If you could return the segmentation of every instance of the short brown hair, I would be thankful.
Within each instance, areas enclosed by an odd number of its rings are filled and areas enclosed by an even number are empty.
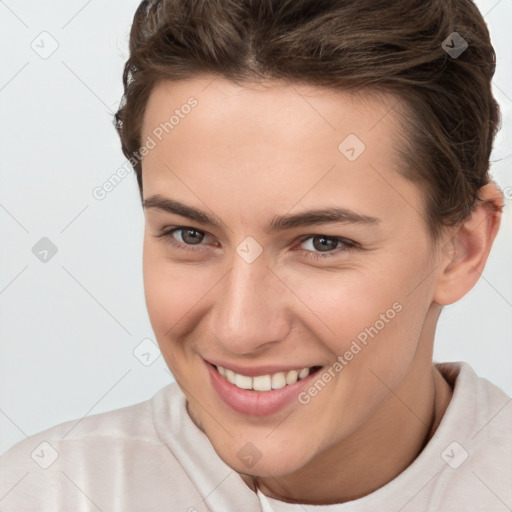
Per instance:
[[[496,57],[484,19],[472,0],[143,0],[136,11],[130,35],[129,54],[123,73],[124,94],[114,121],[121,140],[123,153],[129,160],[141,147],[141,129],[147,101],[155,85],[164,80],[181,80],[205,74],[217,75],[239,83],[269,79],[281,79],[341,90],[362,90],[391,92],[407,104],[407,115],[401,117],[405,143],[397,149],[403,163],[403,175],[423,187],[427,222],[432,236],[436,240],[443,226],[453,226],[465,219],[478,199],[478,190],[490,181],[489,160],[494,139],[501,121],[499,106],[492,94],[491,83],[495,68]],[[449,54],[444,48],[455,44],[450,37],[455,31],[467,42],[468,48],[460,55]],[[139,161],[133,164],[142,198],[142,167]]]

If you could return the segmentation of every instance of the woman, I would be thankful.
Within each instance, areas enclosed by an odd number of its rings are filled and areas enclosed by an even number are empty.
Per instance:
[[[144,285],[149,317],[163,356],[177,382],[160,390],[150,401],[85,418],[70,431],[71,421],[21,441],[0,459],[2,510],[23,510],[322,511],[493,510],[512,505],[510,397],[488,381],[478,377],[467,363],[432,363],[435,328],[442,307],[460,300],[479,280],[499,227],[504,198],[488,175],[490,153],[499,122],[499,109],[491,90],[495,54],[482,16],[469,0],[309,1],[160,0],[142,2],[134,17],[124,78],[125,95],[115,120],[124,153],[136,172],[146,223],[144,242]]]

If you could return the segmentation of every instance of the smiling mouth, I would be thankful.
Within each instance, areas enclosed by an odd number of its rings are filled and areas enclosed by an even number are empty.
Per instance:
[[[283,388],[289,385],[295,384],[299,380],[301,380],[315,373],[323,367],[315,366],[291,370],[287,372],[279,372],[272,374],[261,375],[252,377],[236,373],[232,370],[220,366],[212,365],[223,378],[240,389],[264,392]]]

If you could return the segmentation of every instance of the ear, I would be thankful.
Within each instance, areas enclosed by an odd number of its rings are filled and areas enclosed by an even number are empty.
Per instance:
[[[435,288],[434,301],[441,305],[451,304],[459,300],[470,291],[477,282],[484,269],[486,262],[500,225],[502,211],[504,203],[502,191],[492,182],[482,187],[478,192],[478,198],[472,212],[461,225],[451,232],[449,239],[442,242],[442,269]]]

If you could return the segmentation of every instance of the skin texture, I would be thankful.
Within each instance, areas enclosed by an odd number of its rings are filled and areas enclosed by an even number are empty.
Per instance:
[[[499,225],[501,195],[492,183],[481,190],[482,199],[464,225],[447,230],[441,241],[434,245],[426,226],[421,189],[399,174],[393,136],[397,133],[393,96],[355,95],[277,81],[239,86],[219,77],[205,76],[175,83],[163,82],[153,90],[144,116],[143,141],[192,95],[199,104],[143,158],[144,199],[158,193],[217,216],[222,222],[219,228],[147,207],[143,253],[145,294],[150,320],[165,361],[186,396],[191,419],[205,432],[219,456],[253,489],[255,476],[264,494],[286,501],[313,504],[339,503],[363,496],[391,481],[415,459],[435,430],[450,400],[451,388],[432,365],[432,346],[440,306],[456,302],[473,287],[481,273]],[[371,326],[397,302],[402,308],[306,406],[296,401],[274,414],[255,418],[232,411],[211,387],[203,358],[250,367],[265,365],[331,366],[365,328]],[[381,220],[370,224],[338,223],[294,228],[269,234],[264,229],[274,216],[295,213],[337,205]],[[367,147],[352,163],[337,148],[349,134],[356,134]],[[241,258],[235,249],[250,235],[263,251],[251,264]],[[250,441],[262,456],[250,469],[236,454]],[[359,244],[354,250],[332,239],[322,242],[321,236],[346,238]],[[174,227],[198,230],[187,237],[187,230],[161,237],[157,236]],[[321,260],[308,259],[307,254],[332,254]]]

